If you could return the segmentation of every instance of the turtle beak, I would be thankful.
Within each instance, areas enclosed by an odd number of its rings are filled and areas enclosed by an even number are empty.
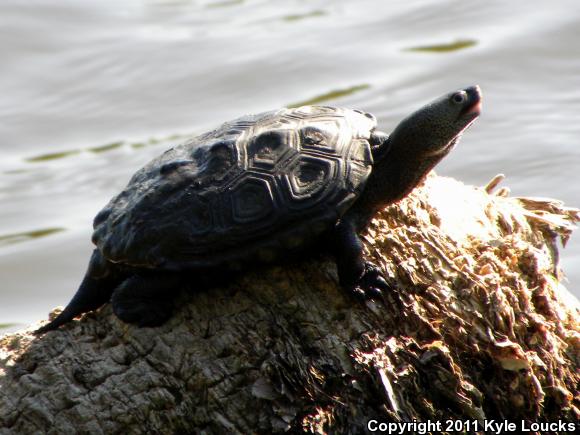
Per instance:
[[[474,118],[480,115],[481,111],[482,103],[482,95],[480,87],[477,85],[464,89],[468,96],[468,100],[465,107],[462,111],[462,115],[470,115]]]

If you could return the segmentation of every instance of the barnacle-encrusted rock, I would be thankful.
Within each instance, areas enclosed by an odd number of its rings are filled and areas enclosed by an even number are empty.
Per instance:
[[[0,433],[267,433],[272,432],[361,433],[370,419],[382,421],[507,419],[513,421],[579,421],[579,304],[562,285],[558,264],[558,239],[567,240],[580,213],[555,200],[507,197],[505,188],[492,195],[493,183],[479,190],[448,178],[432,176],[406,199],[384,210],[372,223],[365,240],[367,255],[387,270],[395,289],[380,303],[357,304],[338,287],[334,262],[323,257],[252,272],[222,288],[181,297],[178,313],[163,327],[141,329],[124,325],[112,315],[108,306],[40,339],[27,330],[0,338]]]

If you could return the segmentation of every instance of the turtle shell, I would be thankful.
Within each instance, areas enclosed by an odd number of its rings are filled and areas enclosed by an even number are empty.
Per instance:
[[[317,106],[305,106],[300,108],[279,110],[239,118],[167,151],[146,165],[133,176],[124,190],[110,201],[95,218],[93,241],[108,260],[133,266],[176,270],[217,266],[226,263],[236,264],[243,260],[271,260],[282,251],[300,247],[307,240],[331,227],[359,196],[370,173],[372,164],[369,137],[377,122],[372,115],[355,110]]]

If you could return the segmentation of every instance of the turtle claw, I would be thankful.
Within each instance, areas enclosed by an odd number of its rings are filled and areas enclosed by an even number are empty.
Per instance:
[[[371,263],[366,263],[363,274],[356,284],[352,287],[351,291],[355,298],[361,301],[374,300],[385,302],[385,297],[384,292],[390,291],[392,289],[385,279],[379,267]]]

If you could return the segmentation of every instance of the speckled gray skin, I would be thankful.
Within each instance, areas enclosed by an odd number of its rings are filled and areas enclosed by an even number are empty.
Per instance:
[[[279,110],[240,118],[167,151],[135,174],[124,191],[112,199],[95,218],[93,240],[96,247],[79,290],[61,315],[37,331],[41,333],[57,328],[80,314],[97,308],[110,300],[116,315],[124,321],[143,326],[154,326],[163,323],[171,314],[173,293],[185,285],[194,288],[210,274],[223,274],[230,270],[284,258],[287,253],[307,250],[324,236],[333,242],[329,249],[336,256],[340,284],[356,296],[375,297],[389,288],[376,265],[364,261],[359,236],[377,210],[407,195],[452,148],[461,134],[479,115],[481,95],[478,87],[471,87],[442,96],[404,119],[389,136],[375,130],[376,120],[372,115],[356,110],[315,106]]]

